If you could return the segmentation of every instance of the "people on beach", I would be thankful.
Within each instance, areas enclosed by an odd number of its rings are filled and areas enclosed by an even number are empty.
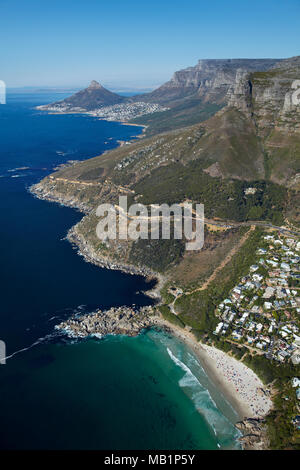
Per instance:
[[[226,381],[233,386],[238,396],[237,398],[243,401],[244,404],[247,405],[252,412],[253,417],[264,417],[271,407],[271,400],[264,395],[263,390],[263,385],[254,372],[243,364],[233,358],[230,357],[221,351],[206,345],[204,347],[210,358],[214,360],[217,369]]]

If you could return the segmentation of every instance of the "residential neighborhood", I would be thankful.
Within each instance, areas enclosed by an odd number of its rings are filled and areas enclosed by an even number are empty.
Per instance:
[[[84,107],[80,106],[76,106],[71,103],[63,101],[47,105],[39,106],[38,109],[47,111],[51,113],[82,113],[86,114],[110,121],[126,121],[145,115],[165,111],[170,108],[164,107],[157,103],[138,102],[132,103],[119,103],[107,106],[103,105],[93,110],[89,111]]]
[[[240,279],[239,283],[232,289],[228,296],[217,306],[216,313],[219,321],[213,333],[218,336],[223,335],[229,342],[241,344],[253,352],[264,354],[267,359],[285,363],[289,361],[294,365],[300,364],[300,245],[299,239],[271,233],[263,235],[261,245],[256,251],[257,257],[256,263],[250,266],[249,273]],[[297,399],[300,400],[300,379],[296,376],[292,382],[292,386],[295,390]],[[300,429],[300,424],[296,415],[294,425]]]
[[[166,111],[168,108],[162,106],[156,103],[137,102],[135,103],[123,103],[99,108],[98,110],[94,110],[89,113],[87,113],[109,121],[125,121],[136,118],[140,116],[153,113],[158,112]]]

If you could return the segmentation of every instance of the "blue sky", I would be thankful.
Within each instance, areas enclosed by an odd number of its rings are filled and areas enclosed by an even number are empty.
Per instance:
[[[174,71],[193,65],[201,58],[274,57],[287,57],[300,54],[300,0],[209,0],[152,0],[105,0],[0,0],[0,79],[4,80],[8,87],[23,86],[86,86],[90,80],[95,79],[113,88],[124,87],[137,88],[156,86],[170,78]]]

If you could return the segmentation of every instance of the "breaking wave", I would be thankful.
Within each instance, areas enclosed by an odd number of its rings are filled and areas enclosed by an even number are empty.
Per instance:
[[[209,391],[205,388],[203,386],[199,380],[193,373],[186,363],[182,362],[179,358],[175,356],[169,347],[167,347],[167,351],[172,361],[185,373],[179,380],[179,386],[184,389],[185,392],[193,402],[197,411],[201,413],[213,431],[217,439],[220,446],[224,448],[232,442],[232,438],[236,439],[242,435],[229,420],[221,412],[218,408]],[[195,361],[192,355],[188,354],[188,358]],[[203,370],[199,364],[199,366],[203,372]]]

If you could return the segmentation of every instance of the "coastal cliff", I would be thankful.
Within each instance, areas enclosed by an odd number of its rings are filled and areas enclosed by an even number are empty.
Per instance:
[[[32,186],[29,190],[34,196],[46,201],[58,203],[62,205],[76,209],[84,214],[82,220],[76,225],[70,228],[67,234],[66,238],[86,261],[103,268],[114,270],[118,270],[133,275],[143,275],[149,282],[154,281],[155,284],[153,288],[147,290],[146,294],[150,297],[156,300],[160,300],[160,290],[165,280],[161,274],[154,271],[145,266],[127,262],[125,258],[116,258],[113,252],[111,253],[102,246],[100,250],[86,238],[81,230],[81,226],[85,223],[85,219],[93,215],[93,208],[87,200],[81,200],[76,198],[73,193],[60,192],[50,180],[50,187],[42,182]]]
[[[299,100],[292,97],[298,97],[297,90],[299,86],[300,58],[296,57],[280,62],[268,71],[260,72],[241,72],[237,74],[234,85],[227,92],[228,106],[237,109],[248,117],[249,122],[254,124],[257,137],[260,141],[264,157],[265,177],[275,182],[288,185],[290,187],[299,188],[299,177],[300,173],[299,162],[300,134],[300,109]]]
[[[222,385],[225,389],[231,381],[228,397],[241,396],[237,407],[243,409],[238,426],[244,435],[241,439],[244,449],[268,449],[267,429],[271,422],[262,420],[270,410],[274,382],[282,384],[281,372],[288,378],[283,387],[297,374],[290,366],[273,361],[261,350],[215,333],[217,325],[216,308],[236,289],[252,267],[259,261],[256,254],[262,240],[262,230],[275,231],[281,239],[282,227],[288,228],[290,223],[297,225],[300,219],[299,206],[299,108],[292,103],[293,83],[300,69],[299,57],[267,65],[264,70],[246,70],[237,63],[235,73],[224,71],[224,65],[209,79],[202,81],[201,74],[210,72],[214,64],[199,63],[199,70],[176,75],[167,88],[172,100],[183,87],[185,96],[191,92],[221,101],[223,108],[207,121],[130,143],[92,159],[59,169],[30,189],[38,197],[76,208],[84,213],[82,220],[68,232],[68,239],[76,246],[87,261],[109,269],[116,269],[161,280],[152,294],[161,303],[154,316],[152,311],[111,310],[107,312],[98,311],[91,316],[71,319],[58,327],[79,336],[114,334],[136,335],[143,329],[171,321],[178,325],[184,338],[190,336],[192,348],[201,341],[210,361],[216,364],[216,377],[223,376]],[[111,203],[117,206],[119,195],[127,195],[129,204],[140,202],[146,205],[190,201],[205,203],[205,216],[212,223],[206,223],[204,248],[198,252],[187,253],[180,240],[108,240],[100,241],[95,233],[97,224],[96,207],[102,203]],[[294,430],[291,419],[286,417],[286,398],[280,397],[274,404],[284,424],[289,419],[288,433],[281,442],[270,439],[275,447],[293,444]],[[243,302],[242,310],[250,306],[250,297]],[[262,307],[259,312],[268,316]],[[264,380],[265,385],[258,379],[258,375]],[[270,268],[265,264],[267,274]]]
[[[194,351],[199,356],[199,360],[207,360],[209,374],[213,359],[208,356],[204,358],[205,351],[188,328],[178,328],[162,317],[158,309],[149,306],[138,309],[124,306],[117,308],[112,308],[106,311],[98,310],[90,314],[74,316],[56,326],[57,330],[75,338],[84,338],[90,336],[103,337],[111,334],[133,336],[138,335],[142,330],[154,327],[162,328],[176,335],[181,340],[186,342]],[[161,300],[160,291],[166,279],[146,269],[142,269],[138,266],[127,266],[123,263],[116,263],[100,256],[78,230],[78,225],[70,229],[67,237],[75,246],[88,262],[110,269],[118,269],[133,274],[141,274],[149,278],[157,277],[161,280],[152,291],[145,292],[157,300]],[[80,201],[67,195],[67,197],[56,189],[52,193],[48,186],[40,184],[31,189],[33,193],[39,197],[77,208],[83,212],[87,218],[91,214],[92,208],[85,200]],[[240,441],[244,449],[266,448],[259,443],[264,440],[263,429],[259,435],[259,430],[251,431],[247,428],[239,428],[244,435]],[[230,388],[227,394],[226,378],[224,377],[221,385],[225,387],[225,394],[235,407],[237,402]],[[241,412],[241,417],[249,416],[248,411],[248,404],[241,399],[238,403],[238,409],[245,410]],[[212,369],[212,380],[215,376],[214,369]],[[218,371],[218,378],[223,374]]]
[[[177,101],[186,99],[191,95],[196,95],[198,99],[203,98],[204,102],[212,102],[219,103],[226,102],[228,89],[235,83],[237,73],[241,71],[245,72],[258,71],[266,71],[281,61],[278,59],[200,59],[196,65],[182,70],[176,71],[171,79],[160,87],[152,92],[142,96],[143,100],[148,101],[155,101],[173,106]]]
[[[171,79],[150,93],[140,94],[129,97],[125,97],[107,90],[93,79],[89,87],[61,101],[39,107],[39,109],[55,113],[88,112],[105,119],[123,121],[147,126],[147,135],[152,135],[205,121],[228,103],[229,93],[234,86],[241,73],[264,72],[269,70],[281,63],[283,59],[200,59],[196,65],[182,70],[176,71]]]

